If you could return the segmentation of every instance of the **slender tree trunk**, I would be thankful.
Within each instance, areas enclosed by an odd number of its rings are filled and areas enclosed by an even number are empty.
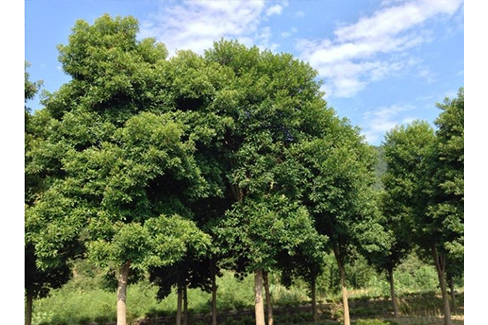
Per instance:
[[[317,305],[316,288],[316,277],[315,273],[312,272],[311,279],[311,284],[312,312],[313,319],[314,323],[317,323],[318,321]]]
[[[177,286],[177,310],[176,321],[176,325],[181,325],[182,323],[182,309],[183,291],[182,287],[179,283]]]
[[[130,261],[128,261],[120,268],[118,276],[117,300],[117,325],[126,325],[126,302],[127,290],[128,278],[130,266]]]
[[[449,284],[451,297],[452,303],[452,314],[456,314],[456,299],[454,289],[453,277],[451,276],[449,276]]]
[[[183,294],[183,325],[188,325],[188,307],[187,290],[187,286],[185,283]]]
[[[33,295],[29,293],[27,293],[26,298],[26,310],[25,321],[25,325],[31,325],[32,321],[33,302]]]
[[[339,255],[338,248],[334,246],[334,253],[337,261],[341,279],[342,294],[343,302],[344,325],[350,325],[349,305],[348,304],[348,296],[346,284],[345,272],[344,267],[341,260]]]
[[[347,289],[345,281],[345,275],[344,268],[341,263],[340,267],[341,279],[342,294],[343,300],[344,320],[344,325],[350,325],[350,319],[348,301],[348,296]]]
[[[445,257],[438,255],[435,245],[432,248],[432,253],[434,260],[438,276],[439,282],[441,289],[443,301],[444,319],[444,325],[453,325],[450,314],[450,307],[446,284],[445,275]]]
[[[392,302],[394,313],[394,317],[398,317],[398,309],[396,295],[394,285],[394,281],[393,268],[389,268],[388,271],[388,276],[390,284],[390,290]]]
[[[212,292],[212,325],[217,325],[217,309],[216,298],[217,294],[216,275],[216,263],[215,259],[212,259],[210,263],[211,263],[211,270]]]
[[[269,287],[268,274],[269,273],[265,271],[264,270],[263,275],[265,290],[266,299],[267,307],[268,325],[273,325],[273,314],[271,298]]]
[[[255,271],[255,317],[256,325],[265,325],[264,307],[263,300],[263,270],[260,268]]]

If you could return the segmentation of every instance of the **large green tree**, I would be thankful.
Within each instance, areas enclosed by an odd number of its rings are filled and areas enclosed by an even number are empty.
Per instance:
[[[33,299],[43,297],[47,295],[51,289],[58,288],[67,282],[71,275],[70,262],[68,258],[58,266],[44,270],[39,268],[36,264],[37,259],[32,238],[34,231],[26,223],[25,232],[24,265],[24,281],[26,301],[26,307],[25,324],[30,325],[32,321],[33,303]],[[31,161],[30,153],[35,146],[43,139],[44,133],[44,122],[46,122],[45,114],[39,113],[33,114],[29,108],[25,105],[25,164],[27,168]],[[33,205],[38,195],[46,188],[45,179],[36,175],[27,172],[25,176],[25,206],[27,208]],[[29,81],[29,75],[27,71],[28,63],[26,63],[25,80],[25,101],[33,99],[42,83],[39,81],[35,82]],[[67,257],[72,256],[73,251],[67,252],[63,252]]]
[[[386,191],[379,193],[378,197],[380,209],[383,215],[379,220],[386,232],[389,238],[389,247],[387,250],[375,251],[365,254],[367,261],[380,273],[385,273],[390,285],[390,295],[395,318],[399,316],[398,307],[394,282],[394,271],[408,255],[412,250],[413,246],[410,234],[412,230],[409,224],[407,217],[404,213],[399,212],[399,205],[395,203],[395,198],[390,197],[388,191],[391,186],[395,186],[386,181],[383,183]]]
[[[437,138],[435,150],[435,170],[433,174],[434,183],[431,203],[426,220],[428,227],[427,235],[435,238],[435,242],[430,243],[431,252],[433,257],[438,275],[443,297],[444,309],[444,321],[445,325],[451,324],[449,303],[447,292],[447,279],[451,284],[451,290],[453,294],[452,277],[461,274],[464,257],[464,89],[460,88],[457,98],[451,99],[446,98],[444,102],[437,105],[441,112],[435,123],[438,128],[435,133]],[[453,295],[453,307],[455,302]]]
[[[175,56],[169,59],[164,69],[164,78],[161,78],[161,88],[166,89],[164,93],[165,103],[172,110],[185,113],[179,115],[198,135],[198,140],[195,135],[195,160],[208,187],[207,194],[190,200],[185,200],[185,206],[193,217],[199,228],[214,238],[214,229],[235,200],[230,189],[226,175],[228,161],[223,152],[225,134],[233,127],[234,122],[232,117],[226,113],[231,109],[226,105],[233,104],[226,101],[228,82],[231,78],[233,72],[215,62],[206,61],[203,57],[189,51],[178,51]],[[229,254],[220,250],[218,241],[212,239],[212,244],[204,259],[199,259],[201,263],[194,263],[190,259],[179,266],[190,265],[190,274],[199,274],[199,284],[192,280],[190,285],[208,288],[208,280],[211,284],[212,298],[212,324],[217,324],[217,315],[216,304],[217,294],[216,277],[219,273],[219,262]],[[151,272],[155,282],[161,286],[162,292],[166,292],[168,284],[160,280],[169,278],[162,274],[165,268],[153,268]],[[175,277],[171,277],[170,284],[178,281]]]
[[[442,150],[442,140],[437,136],[441,131],[435,132],[427,122],[416,121],[407,126],[398,126],[387,134],[385,142],[385,159],[388,164],[385,181],[389,207],[394,207],[394,214],[402,219],[405,227],[411,230],[409,237],[425,259],[432,259],[436,268],[443,299],[444,321],[446,325],[452,324],[450,317],[450,309],[446,287],[446,269],[449,261],[450,247],[454,248],[452,252],[453,256],[459,255],[459,250],[462,251],[463,211],[454,214],[450,212],[444,213],[445,202],[440,197],[446,197],[440,194],[443,182],[439,180],[444,178],[445,169],[443,159],[439,154]],[[461,198],[463,193],[459,193]]]
[[[431,181],[428,176],[431,170],[433,149],[435,138],[433,130],[427,123],[417,121],[406,127],[398,126],[387,134],[384,146],[385,150],[385,158],[388,167],[383,178],[385,189],[382,207],[390,229],[397,235],[391,251],[387,255],[375,260],[378,266],[384,265],[386,270],[390,273],[403,255],[402,248],[407,246],[402,243],[414,243],[418,239],[412,235],[420,219],[425,215],[429,200]],[[392,293],[394,290],[390,281]],[[394,295],[392,300],[395,305]],[[389,276],[391,281],[393,276]]]
[[[387,249],[389,245],[388,238],[380,222],[373,187],[375,180],[375,150],[362,140],[357,129],[353,128],[346,120],[337,120],[329,125],[323,125],[321,137],[317,137],[301,144],[297,152],[304,167],[305,202],[312,214],[318,231],[329,238],[327,248],[333,252],[339,269],[342,289],[344,316],[344,324],[350,324],[345,267],[345,263],[354,259],[357,253],[368,253],[377,252]]]
[[[377,197],[381,215],[379,220],[381,224],[386,231],[390,242],[389,249],[385,250],[372,252],[365,255],[368,262],[380,273],[385,272],[390,285],[390,294],[395,318],[398,317],[398,307],[394,283],[394,271],[412,250],[413,246],[410,234],[412,229],[409,225],[408,214],[405,213],[402,206],[395,201],[401,199],[393,189],[399,185],[395,183],[395,178],[387,173],[387,163],[384,159],[384,146],[377,147],[378,155],[378,163],[376,168],[377,180],[375,187],[378,191]]]
[[[46,269],[60,265],[62,258],[59,253],[67,247],[82,243],[86,249],[86,256],[110,270],[115,270],[118,281],[117,300],[117,324],[126,324],[126,288],[130,270],[146,270],[150,267],[172,264],[184,257],[190,248],[203,255],[210,240],[191,220],[192,214],[186,206],[187,202],[207,195],[211,186],[206,180],[194,155],[197,146],[215,132],[206,125],[195,126],[197,118],[175,107],[172,88],[166,84],[166,73],[170,68],[165,47],[152,39],[136,40],[138,29],[137,21],[130,17],[113,19],[106,14],[90,25],[83,21],[77,21],[67,45],[59,47],[62,67],[73,79],[45,100],[46,111],[52,118],[46,132],[46,138],[31,153],[30,171],[41,177],[54,176],[48,187],[26,212],[27,224],[39,234],[33,237],[39,267]]]
[[[223,178],[235,202],[218,225],[215,232],[223,250],[231,252],[235,259],[235,270],[255,274],[255,308],[257,324],[264,324],[263,286],[264,274],[277,265],[277,255],[284,250],[292,254],[306,237],[314,236],[313,222],[307,210],[300,201],[300,184],[297,161],[290,151],[295,144],[318,132],[316,121],[330,118],[334,114],[327,107],[315,78],[317,74],[309,65],[294,59],[290,54],[274,54],[268,51],[261,51],[256,47],[248,48],[236,42],[220,41],[205,53],[204,58],[208,65],[226,73],[226,83],[216,94],[211,104],[215,112],[232,120],[222,140],[219,153],[223,168]]]

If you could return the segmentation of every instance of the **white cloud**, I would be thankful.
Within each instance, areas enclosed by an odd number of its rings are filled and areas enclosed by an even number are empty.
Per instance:
[[[418,0],[409,2],[393,7],[385,8],[378,11],[371,17],[363,17],[355,24],[342,27],[334,32],[339,42],[350,41],[365,39],[375,39],[379,37],[383,38],[390,36],[394,36],[413,27],[422,23],[426,20],[439,14],[444,14],[451,15],[455,13],[463,0]]]
[[[233,38],[243,41],[247,45],[251,45],[256,37],[260,37],[265,31],[260,30],[260,24],[269,10],[274,13],[278,12],[277,5],[269,7],[264,0],[244,1],[207,1],[186,1],[161,5],[159,11],[141,23],[140,37],[155,37],[167,46],[170,55],[174,55],[175,50],[185,50],[190,49],[200,54],[206,49],[211,47],[214,41],[224,38]]]
[[[278,48],[279,44],[275,43],[270,43],[270,42],[272,35],[271,28],[268,26],[264,27],[260,30],[260,33],[255,36],[255,42],[258,47],[263,50],[267,49],[273,51],[274,51]]]
[[[292,34],[291,32],[284,32],[280,34],[282,35],[281,36],[284,38],[290,37]]]
[[[276,5],[269,7],[266,12],[266,16],[278,15],[282,15],[281,14],[283,10],[283,7],[280,5]]]
[[[381,8],[369,17],[363,17],[355,23],[338,27],[334,32],[335,39],[311,40],[304,39],[297,43],[297,49],[301,54],[301,58],[309,63],[319,71],[320,76],[326,79],[334,88],[334,95],[338,97],[349,97],[353,96],[366,87],[368,83],[380,80],[393,73],[410,66],[414,65],[416,61],[404,56],[396,55],[430,40],[434,37],[430,31],[421,29],[422,25],[426,20],[439,16],[452,16],[462,4],[462,0],[415,0],[409,1],[385,0]]]
[[[324,98],[327,98],[331,96],[332,95],[332,91],[333,87],[329,84],[324,84],[320,86],[320,91],[324,93]]]
[[[435,76],[435,73],[433,72],[428,68],[424,67],[425,68],[421,68],[417,75],[420,79],[424,81],[428,84],[431,84],[438,80],[437,79]]]
[[[284,38],[290,37],[291,36],[297,32],[297,28],[293,27],[290,31],[286,32],[282,32],[281,35]]]
[[[393,105],[388,107],[381,107],[375,110],[367,111],[364,115],[364,131],[362,132],[366,139],[370,143],[377,143],[384,136],[385,132],[389,131],[396,126],[400,124],[404,124],[412,122],[415,118],[402,115],[412,110],[416,107],[409,105]]]

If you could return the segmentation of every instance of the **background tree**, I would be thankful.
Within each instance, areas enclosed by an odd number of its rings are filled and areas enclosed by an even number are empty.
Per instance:
[[[317,279],[324,271],[325,267],[326,251],[325,246],[327,242],[326,237],[318,235],[309,238],[296,249],[293,255],[290,255],[283,251],[278,257],[278,268],[281,272],[281,283],[288,287],[291,286],[295,279],[302,278],[307,282],[310,288],[310,294],[312,302],[312,317],[315,323],[318,323],[317,297]]]
[[[438,128],[434,140],[433,132],[425,122],[415,122],[407,128],[398,128],[390,133],[387,138],[389,148],[385,149],[388,163],[388,177],[385,182],[390,182],[392,188],[388,190],[388,196],[394,197],[391,206],[396,206],[400,213],[417,215],[414,231],[420,236],[417,241],[432,255],[434,250],[437,256],[436,267],[440,267],[451,259],[458,263],[462,263],[464,248],[464,91],[462,87],[458,93],[458,97],[452,100],[446,99],[443,104],[436,104],[442,111],[435,123]],[[441,269],[441,274],[446,271]],[[449,268],[448,262],[445,267]]]
[[[344,265],[348,261],[352,260],[358,251],[366,253],[383,250],[388,247],[388,241],[385,233],[378,220],[378,213],[374,198],[373,185],[375,181],[374,168],[376,155],[373,148],[363,142],[357,130],[353,128],[344,120],[337,120],[322,128],[324,132],[322,136],[303,143],[298,151],[305,167],[305,174],[304,181],[306,188],[306,203],[315,220],[315,226],[318,231],[329,238],[328,247],[334,254],[339,269],[341,281],[345,324],[350,324],[345,271]]]
[[[436,242],[431,244],[436,267],[443,296],[445,324],[451,324],[446,282],[450,277],[452,282],[452,276],[460,273],[460,265],[464,260],[464,91],[462,87],[458,93],[458,97],[451,100],[447,99],[441,104],[435,105],[443,111],[435,121],[437,128],[436,135],[434,184],[431,205],[429,209],[427,222],[430,230],[428,235],[435,236]],[[453,296],[453,305],[456,298]]]
[[[382,216],[379,221],[389,236],[389,250],[375,251],[365,255],[369,263],[374,266],[378,273],[385,273],[390,285],[390,294],[395,318],[399,316],[398,311],[398,307],[394,282],[394,271],[404,260],[410,253],[413,247],[410,236],[411,230],[409,226],[408,220],[406,215],[401,213],[401,209],[398,209],[399,205],[395,203],[397,199],[389,195],[390,186],[395,186],[387,181],[389,175],[386,175],[384,185],[386,191],[379,193],[378,198],[381,209]]]
[[[427,122],[416,121],[406,127],[400,125],[387,134],[385,144],[385,158],[388,164],[387,174],[385,176],[385,181],[393,185],[387,189],[389,194],[395,200],[392,204],[397,206],[399,213],[405,214],[405,219],[412,231],[411,236],[413,241],[421,251],[421,255],[425,258],[432,257],[437,271],[444,303],[444,321],[445,325],[452,324],[446,287],[445,274],[447,260],[444,247],[445,230],[442,226],[443,220],[434,216],[431,206],[436,186],[436,181],[434,175],[437,168],[436,147],[436,137],[434,131]]]
[[[176,323],[180,325],[182,324],[188,324],[188,318],[187,307],[188,301],[186,292],[188,288],[198,288],[205,292],[211,293],[214,285],[212,274],[213,263],[209,253],[204,256],[199,256],[190,250],[185,258],[174,264],[166,266],[149,268],[150,277],[150,281],[158,286],[157,299],[160,301],[168,296],[173,288],[176,288],[177,294],[177,310]]]
[[[366,254],[365,256],[369,264],[375,267],[376,271],[380,273],[386,272],[386,276],[390,285],[390,294],[395,318],[398,317],[398,307],[395,290],[394,271],[410,253],[413,247],[410,234],[412,230],[409,226],[408,217],[405,213],[401,205],[396,204],[396,200],[402,200],[403,198],[394,195],[399,193],[394,191],[394,187],[398,185],[393,181],[396,179],[387,173],[387,163],[384,159],[384,146],[376,147],[378,154],[378,161],[376,167],[377,182],[374,187],[378,190],[377,200],[381,215],[379,221],[389,236],[390,245],[388,250],[376,251]]]

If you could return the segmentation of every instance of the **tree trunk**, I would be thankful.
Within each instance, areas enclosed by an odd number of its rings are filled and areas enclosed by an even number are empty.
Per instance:
[[[265,289],[266,301],[267,305],[268,323],[268,325],[273,325],[273,314],[271,298],[270,294],[268,276],[268,272],[264,271],[266,272],[263,272],[263,276]]]
[[[117,325],[126,325],[126,301],[128,278],[130,266],[130,261],[127,261],[119,270],[118,278],[117,299]]]
[[[317,303],[316,292],[316,277],[315,273],[312,273],[311,278],[311,284],[312,312],[313,319],[314,323],[318,323]]]
[[[217,312],[216,297],[217,293],[216,278],[216,262],[213,258],[210,263],[211,263],[211,268],[210,273],[211,271],[212,291],[212,325],[217,325]]]
[[[392,302],[394,313],[394,317],[398,318],[398,309],[396,295],[394,285],[394,281],[393,268],[389,268],[388,271],[388,276],[390,284],[390,290]]]
[[[188,307],[187,290],[187,286],[185,283],[183,294],[183,325],[188,325]]]
[[[265,325],[264,307],[263,300],[263,293],[262,295],[263,287],[263,270],[260,268],[255,271],[255,317],[256,325]]]
[[[334,253],[337,261],[341,279],[342,294],[343,302],[343,309],[344,325],[350,325],[350,319],[348,301],[348,297],[346,283],[345,272],[344,267],[341,260],[339,255],[338,248],[334,246]]]
[[[181,325],[182,323],[182,308],[183,292],[182,287],[179,283],[177,286],[177,308],[176,321],[176,325]]]
[[[26,298],[26,310],[25,321],[25,325],[31,325],[32,321],[33,302],[33,295],[29,293],[27,293]]]
[[[443,300],[444,320],[444,325],[453,325],[450,314],[450,307],[449,300],[447,292],[445,277],[445,257],[439,256],[434,245],[432,248],[432,253],[434,260],[437,272]]]
[[[449,284],[451,297],[452,303],[452,314],[456,314],[456,299],[454,289],[453,277],[451,276],[449,276]]]

